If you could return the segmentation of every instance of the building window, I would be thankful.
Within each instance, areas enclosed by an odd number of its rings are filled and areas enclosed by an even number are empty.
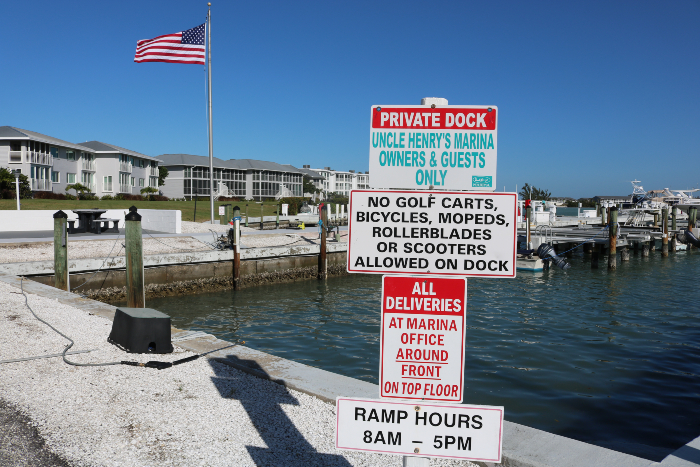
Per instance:
[[[184,177],[187,178],[192,178],[192,168],[190,167],[185,167],[184,170]]]
[[[132,187],[135,187],[135,177],[130,177],[130,183]]]
[[[149,187],[158,188],[158,178],[156,177],[149,177],[150,181]]]
[[[144,180],[143,178],[139,178],[139,187],[143,188],[144,186]]]
[[[50,149],[50,153],[54,158],[58,158],[59,156],[59,152],[58,148],[54,147],[51,147]]]
[[[76,183],[76,174],[74,173],[67,173],[67,182],[68,184],[72,184]]]
[[[104,176],[103,181],[103,191],[108,192],[112,192],[112,176]]]
[[[68,162],[69,161],[74,161],[76,160],[75,156],[75,152],[71,150],[67,150],[66,153]]]
[[[60,172],[52,171],[51,175],[51,179],[53,183],[60,183]]]

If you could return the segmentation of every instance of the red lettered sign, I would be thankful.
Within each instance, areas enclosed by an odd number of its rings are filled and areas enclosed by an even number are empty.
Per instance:
[[[463,368],[466,316],[466,278],[456,278],[401,276],[383,276],[382,302],[380,377],[380,396],[390,398],[461,402],[463,393]]]
[[[477,107],[471,108],[467,107],[437,108],[418,107],[412,108],[408,107],[377,107],[372,114],[372,129],[429,129],[464,130],[470,129],[477,130],[496,130],[496,115],[497,109],[493,107]]]

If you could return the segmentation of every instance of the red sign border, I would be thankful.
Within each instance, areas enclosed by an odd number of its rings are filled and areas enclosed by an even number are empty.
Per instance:
[[[467,312],[467,289],[468,285],[466,277],[444,277],[434,276],[429,279],[434,280],[460,280],[464,281],[464,298],[462,327],[461,338],[459,392],[459,400],[418,397],[396,396],[385,396],[383,393],[383,378],[384,336],[384,317],[385,283],[386,279],[403,278],[411,278],[419,280],[426,280],[425,276],[407,275],[383,275],[382,280],[381,309],[380,340],[380,354],[379,383],[380,389],[379,394],[381,399],[419,400],[462,403],[464,396],[464,368]]]
[[[397,275],[446,276],[478,277],[495,278],[515,278],[517,267],[516,261],[517,255],[517,193],[478,192],[474,191],[440,191],[418,190],[369,190],[351,190],[349,199],[348,226],[348,247],[346,269],[348,273],[380,274]],[[422,194],[437,194],[444,195],[448,194],[469,195],[510,196],[515,197],[516,209],[514,210],[513,229],[513,252],[512,265],[513,263],[512,275],[488,274],[471,274],[442,272],[438,273],[424,272],[391,271],[367,270],[353,270],[350,263],[352,243],[353,193],[361,193],[365,192],[372,193],[401,193]]]

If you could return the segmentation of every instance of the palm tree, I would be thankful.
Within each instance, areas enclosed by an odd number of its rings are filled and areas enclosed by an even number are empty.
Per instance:
[[[72,189],[76,191],[76,196],[78,200],[80,199],[80,195],[84,194],[86,192],[90,192],[90,188],[80,183],[73,183],[75,184],[70,184],[66,186],[65,191],[68,191],[67,192]]]

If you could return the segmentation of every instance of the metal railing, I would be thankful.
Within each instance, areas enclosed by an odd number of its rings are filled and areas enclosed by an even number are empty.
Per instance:
[[[120,188],[119,192],[122,193],[131,193],[131,185],[127,183],[128,184],[119,184]]]
[[[9,162],[12,163],[21,163],[22,161],[22,151],[10,151],[9,156]]]
[[[120,162],[120,169],[118,169],[122,172],[126,172],[131,173],[132,171],[132,164],[131,164],[127,162]]]
[[[51,180],[49,179],[36,179],[32,178],[31,181],[32,191],[49,191],[52,189]]]
[[[40,153],[35,151],[26,151],[25,161],[28,162],[40,165],[53,165],[53,155],[49,154]]]
[[[91,160],[83,160],[82,163],[82,168],[83,170],[92,171],[96,171],[95,161]]]

